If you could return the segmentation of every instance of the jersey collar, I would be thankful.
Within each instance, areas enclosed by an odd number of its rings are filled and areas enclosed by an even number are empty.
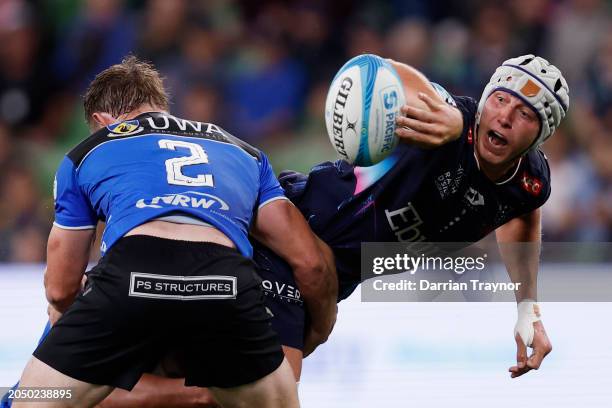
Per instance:
[[[494,184],[497,185],[503,185],[507,183],[513,179],[516,175],[517,174],[522,162],[523,157],[520,157],[518,162],[517,163],[516,167],[510,176],[505,179],[501,181],[495,181]],[[474,148],[473,154],[476,161],[477,167],[480,172],[481,170],[478,158],[476,154],[476,149]]]

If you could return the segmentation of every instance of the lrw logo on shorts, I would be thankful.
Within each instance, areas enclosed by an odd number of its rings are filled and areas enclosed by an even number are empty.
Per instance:
[[[273,297],[279,297],[291,303],[302,303],[301,296],[299,289],[291,285],[285,283],[281,283],[277,281],[263,280],[262,282],[262,286],[265,293]]]
[[[131,274],[129,296],[165,299],[190,300],[211,299],[236,299],[237,289],[236,277],[211,275],[207,276],[176,276],[162,275],[133,272]]]

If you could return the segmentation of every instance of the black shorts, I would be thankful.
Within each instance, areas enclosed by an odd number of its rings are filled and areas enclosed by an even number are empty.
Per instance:
[[[143,373],[151,371],[164,355],[173,352],[184,355],[185,385],[229,387],[250,383],[267,375],[279,367],[283,359],[279,338],[271,328],[270,315],[263,302],[263,293],[252,261],[240,255],[236,250],[216,244],[170,240],[146,236],[129,236],[118,241],[89,273],[85,288],[35,351],[34,356],[62,373],[81,381],[131,390]]]

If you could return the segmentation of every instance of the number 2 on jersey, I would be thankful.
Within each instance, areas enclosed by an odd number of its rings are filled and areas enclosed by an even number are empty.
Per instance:
[[[191,156],[173,158],[165,160],[165,164],[167,175],[167,181],[169,184],[186,186],[203,186],[214,187],[213,174],[200,174],[195,177],[186,176],[182,172],[182,167],[187,166],[201,164],[208,164],[208,157],[202,146],[197,144],[183,141],[163,139],[159,141],[159,147],[163,149],[176,150],[177,147],[189,149]]]

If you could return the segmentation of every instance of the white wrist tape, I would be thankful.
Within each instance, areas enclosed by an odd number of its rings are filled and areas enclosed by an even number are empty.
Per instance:
[[[540,320],[540,309],[538,304],[532,300],[522,300],[517,306],[518,312],[518,316],[514,331],[515,336],[518,333],[525,344],[528,348],[532,345],[534,334],[534,330],[533,323]]]

